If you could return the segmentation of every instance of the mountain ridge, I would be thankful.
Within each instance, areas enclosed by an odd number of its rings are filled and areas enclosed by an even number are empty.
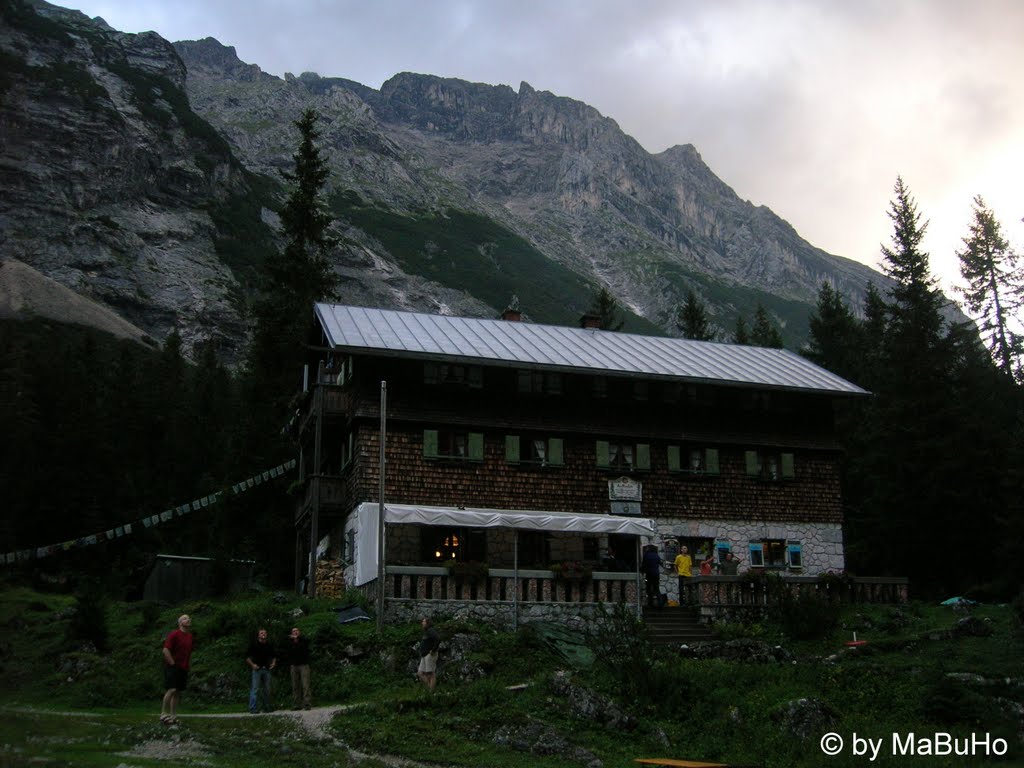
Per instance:
[[[572,324],[601,286],[615,294],[636,332],[675,334],[675,312],[689,288],[698,291],[722,330],[761,301],[780,324],[789,346],[800,346],[820,283],[828,279],[857,306],[868,281],[885,287],[887,278],[865,266],[814,247],[768,208],[743,201],[704,162],[695,146],[682,144],[651,155],[611,119],[585,103],[520,83],[519,88],[399,72],[376,89],[348,80],[308,72],[277,79],[213,38],[169,43],[154,33],[122,34],[102,21],[37,0],[4,0],[0,50],[9,72],[0,82],[0,119],[12,127],[2,148],[0,220],[8,234],[0,242],[0,256],[17,259],[117,312],[158,340],[177,329],[187,350],[212,339],[229,360],[237,360],[247,336],[246,306],[261,258],[280,243],[281,171],[289,170],[296,140],[293,122],[308,107],[321,114],[321,147],[331,173],[327,189],[340,245],[332,256],[346,303],[479,315],[495,315],[515,293],[529,319]]]

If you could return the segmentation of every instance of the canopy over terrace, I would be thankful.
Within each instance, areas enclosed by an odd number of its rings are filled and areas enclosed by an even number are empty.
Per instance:
[[[518,530],[573,532],[592,534],[618,534],[654,537],[656,530],[654,521],[647,518],[598,514],[527,510],[504,510],[395,504],[385,504],[385,523],[488,528],[507,528]],[[356,585],[360,586],[377,578],[378,572],[378,503],[363,502],[356,510],[358,524]]]

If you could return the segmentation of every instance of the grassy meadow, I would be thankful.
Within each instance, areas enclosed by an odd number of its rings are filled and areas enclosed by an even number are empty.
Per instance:
[[[0,595],[0,687],[0,765],[101,766],[392,766],[396,757],[419,765],[520,767],[629,766],[639,757],[665,757],[767,766],[1024,765],[1024,646],[1019,605],[975,606],[967,613],[938,605],[872,606],[801,614],[799,624],[782,616],[720,627],[720,636],[734,645],[784,649],[773,662],[698,659],[647,644],[641,626],[624,613],[589,641],[597,661],[577,669],[533,627],[509,634],[453,617],[437,617],[444,644],[437,691],[431,698],[414,679],[418,626],[388,626],[378,635],[374,621],[341,625],[335,616],[340,602],[266,593],[166,606],[106,601],[94,594],[54,594],[8,585]],[[294,624],[312,639],[314,707],[307,717],[247,715],[248,670],[243,661],[249,637],[262,625],[279,645]],[[181,612],[191,613],[197,640],[189,689],[183,696],[180,725],[170,729],[157,722],[162,691],[160,646]],[[893,733],[921,736],[948,733],[951,739],[977,734],[1006,741],[1006,755],[892,755]],[[787,714],[789,702],[813,698],[824,719],[806,721]],[[885,740],[874,759],[852,753],[854,736]],[[291,705],[287,671],[275,675],[275,703],[282,709]],[[838,756],[824,756],[819,742],[828,731],[841,735],[846,745]],[[951,631],[967,615],[978,634]],[[854,632],[868,644],[852,651],[844,646]]]

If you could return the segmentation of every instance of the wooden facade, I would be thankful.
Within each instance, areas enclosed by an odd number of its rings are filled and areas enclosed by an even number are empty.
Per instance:
[[[296,514],[298,580],[308,566],[311,539],[332,534],[327,557],[345,558],[342,530],[348,515],[359,503],[378,499],[381,382],[387,382],[387,419],[385,497],[389,503],[609,514],[609,483],[624,476],[640,484],[643,499],[630,512],[658,520],[748,520],[762,525],[819,524],[838,529],[843,521],[838,452],[833,423],[833,393],[661,378],[646,380],[579,370],[531,370],[513,365],[452,363],[424,356],[388,356],[324,350],[312,363],[311,384],[304,396],[297,432],[300,446],[300,477],[305,487]]]

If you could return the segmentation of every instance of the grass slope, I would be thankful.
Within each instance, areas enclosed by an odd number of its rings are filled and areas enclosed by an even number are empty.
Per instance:
[[[990,637],[949,636],[960,615],[948,608],[915,604],[901,608],[878,606],[845,610],[835,631],[815,640],[792,641],[770,622],[728,626],[726,635],[782,643],[799,658],[797,663],[752,663],[687,659],[649,647],[628,617],[598,640],[598,664],[574,670],[530,628],[513,635],[449,617],[438,621],[449,666],[442,667],[437,695],[430,699],[412,677],[418,626],[389,626],[378,636],[373,622],[340,625],[334,617],[338,602],[261,594],[167,606],[107,603],[104,610],[110,653],[100,654],[82,640],[90,625],[76,626],[73,597],[10,586],[0,594],[2,717],[0,721],[0,765],[117,766],[191,765],[222,766],[376,766],[388,755],[435,765],[505,767],[586,765],[629,766],[636,757],[664,756],[775,766],[863,766],[868,758],[849,753],[825,759],[818,745],[825,730],[886,740],[875,766],[907,765],[908,757],[890,754],[891,733],[988,735],[1008,741],[1007,758],[913,757],[912,763],[927,766],[1022,765],[1023,641],[1014,611],[1009,606],[978,606],[973,614],[992,630]],[[294,623],[312,639],[315,704],[349,704],[322,729],[311,732],[293,717],[244,716],[249,678],[242,659],[249,636],[262,625],[279,644]],[[182,611],[192,614],[198,642],[190,688],[183,696],[181,727],[171,730],[158,726],[161,639]],[[800,737],[784,724],[786,702],[815,697],[834,712],[834,722]],[[617,722],[585,714],[588,700],[602,701],[625,714]],[[870,644],[856,652],[835,655],[853,630]],[[277,704],[288,704],[289,687],[283,669],[275,678]],[[575,694],[555,684],[556,670],[568,670]],[[239,713],[235,718],[196,717],[215,713]]]

